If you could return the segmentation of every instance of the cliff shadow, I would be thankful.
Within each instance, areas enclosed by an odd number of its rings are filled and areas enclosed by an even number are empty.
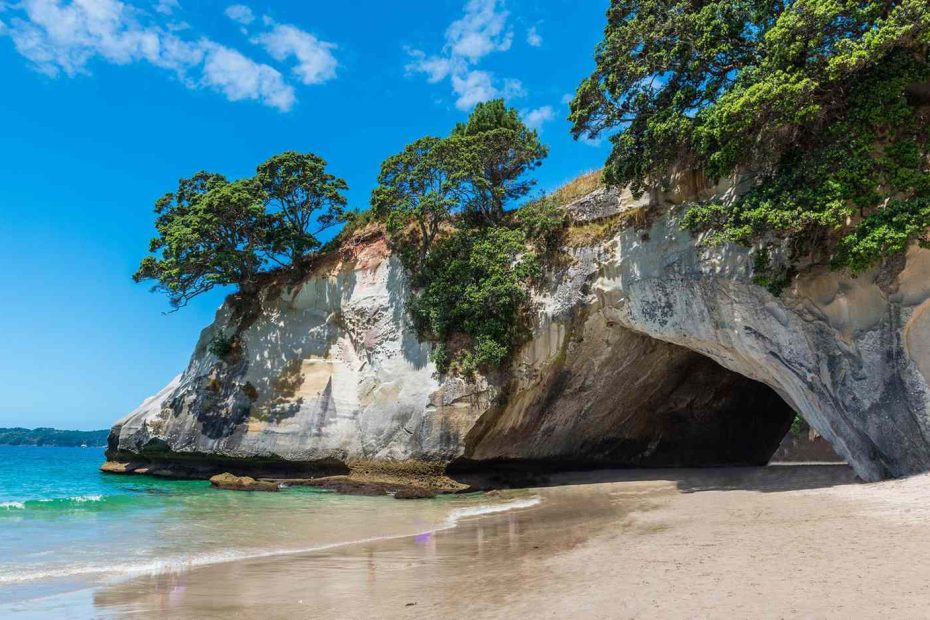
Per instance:
[[[564,463],[532,463],[511,461],[484,465],[481,469],[451,474],[456,480],[468,484],[475,490],[485,490],[507,488],[540,488],[560,486],[632,482],[673,482],[681,493],[713,491],[748,491],[768,493],[826,488],[841,485],[862,483],[847,464],[778,464],[766,466],[688,468],[611,469],[575,468]]]

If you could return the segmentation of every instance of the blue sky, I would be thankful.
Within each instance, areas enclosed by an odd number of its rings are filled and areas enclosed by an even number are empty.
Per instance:
[[[317,153],[328,161],[331,171],[348,180],[351,208],[365,209],[382,160],[419,136],[446,134],[479,101],[502,95],[538,128],[552,152],[537,176],[540,190],[550,190],[584,171],[599,167],[607,155],[605,145],[572,141],[568,131],[566,98],[593,66],[592,51],[601,34],[608,0],[372,0],[267,2],[260,5],[210,1],[0,0],[0,71],[5,81],[0,106],[0,283],[3,299],[0,305],[0,426],[51,426],[86,429],[107,427],[184,368],[200,330],[209,323],[224,294],[216,290],[171,315],[166,299],[129,279],[152,237],[152,204],[181,178],[205,168],[234,178],[252,174],[256,165],[275,153],[290,149]]]

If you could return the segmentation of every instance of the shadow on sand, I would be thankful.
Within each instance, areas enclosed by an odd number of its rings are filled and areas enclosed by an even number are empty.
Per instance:
[[[538,474],[506,468],[463,476],[458,479],[477,489],[504,488],[525,488],[622,482],[668,481],[675,484],[680,492],[687,493],[706,491],[737,490],[763,492],[778,492],[824,488],[861,482],[847,464],[773,464],[760,467],[680,468],[658,469],[607,469]]]

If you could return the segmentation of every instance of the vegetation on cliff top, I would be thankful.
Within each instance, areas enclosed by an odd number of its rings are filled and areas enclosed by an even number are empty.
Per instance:
[[[535,183],[526,174],[538,166],[548,152],[535,131],[527,127],[514,109],[506,107],[501,99],[478,104],[467,121],[456,126],[448,137],[423,137],[406,146],[404,150],[384,161],[371,201],[374,214],[385,222],[392,242],[412,277],[411,315],[420,335],[437,343],[433,357],[440,371],[454,369],[469,375],[479,368],[486,369],[500,367],[522,336],[531,283],[539,274],[538,252],[545,249],[545,238],[564,216],[558,214],[554,223],[542,213],[527,212],[524,217],[514,217],[505,210],[509,203],[526,195]]]
[[[799,263],[827,261],[859,271],[916,241],[930,245],[930,6],[925,0],[611,0],[604,40],[596,47],[596,69],[579,87],[570,112],[575,135],[609,133],[613,147],[602,176],[608,184],[630,187],[634,194],[663,188],[676,168],[700,169],[711,179],[749,175],[755,180],[748,192],[727,202],[712,201],[690,207],[683,223],[712,243],[728,241],[760,246],[756,262],[757,281],[776,293],[789,283]],[[541,272],[541,261],[567,243],[563,194],[534,201],[516,212],[508,209],[534,186],[531,174],[549,153],[538,137],[502,99],[478,104],[448,135],[419,138],[383,162],[368,214],[346,217],[345,181],[326,172],[326,163],[314,154],[282,153],[259,166],[254,177],[230,181],[216,173],[199,172],[156,202],[156,236],[134,279],[155,281],[176,308],[216,285],[234,284],[246,295],[258,289],[259,275],[276,266],[304,268],[321,247],[320,232],[345,220],[380,222],[411,276],[410,313],[421,336],[435,342],[434,358],[441,371],[491,369],[503,364],[526,331],[531,285]],[[616,224],[602,221],[580,235],[585,240]],[[212,343],[219,355],[228,342]]]
[[[321,247],[319,236],[322,231],[341,222],[344,216],[346,181],[326,172],[326,162],[314,154],[304,154],[288,151],[275,156],[260,165],[254,177],[232,181],[219,174],[202,171],[190,178],[179,180],[177,191],[165,194],[155,204],[157,236],[150,243],[150,255],[144,258],[134,276],[135,281],[155,280],[155,290],[166,292],[173,307],[181,307],[194,297],[218,285],[237,285],[241,292],[253,292],[258,284],[258,275],[276,266],[298,266]]]
[[[612,151],[605,166],[605,180],[612,185],[630,185],[635,193],[662,187],[675,167],[702,169],[712,179],[750,173],[757,181],[745,195],[729,203],[713,202],[692,207],[684,223],[692,229],[706,232],[709,242],[783,244],[789,249],[781,265],[770,259],[772,284],[790,272],[791,264],[805,260],[826,261],[860,271],[917,240],[926,244],[930,215],[930,150],[927,106],[930,102],[930,4],[922,0],[612,0],[604,39],[596,49],[596,69],[580,86],[570,108],[575,136],[611,132]]]

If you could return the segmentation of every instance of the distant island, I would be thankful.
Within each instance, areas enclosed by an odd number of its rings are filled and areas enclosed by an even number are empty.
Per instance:
[[[18,428],[0,428],[0,445],[19,445],[42,446],[73,447],[85,446],[90,447],[102,447],[106,445],[108,430],[83,431],[71,430],[62,430],[44,427],[34,429]]]

